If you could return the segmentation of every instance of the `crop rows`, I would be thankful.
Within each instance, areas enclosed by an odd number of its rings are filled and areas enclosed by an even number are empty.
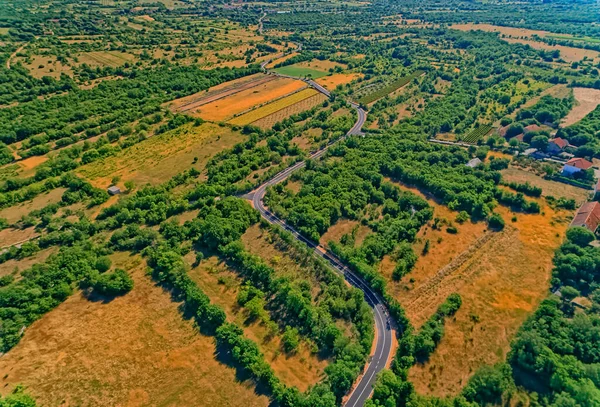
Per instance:
[[[487,124],[485,125],[481,125],[473,130],[468,134],[465,137],[463,141],[467,143],[476,144],[479,139],[480,139],[492,130],[492,126]]]
[[[416,71],[411,74],[407,76],[398,79],[392,82],[388,85],[381,88],[360,98],[358,101],[361,104],[366,105],[371,103],[393,92],[409,83],[413,79],[423,74],[423,71]]]
[[[262,118],[252,123],[252,124],[265,129],[272,128],[277,123],[293,115],[311,109],[326,100],[326,96],[320,93],[318,93],[292,105],[279,110],[272,114]]]
[[[230,124],[237,125],[246,125],[257,121],[272,114],[310,97],[315,96],[318,92],[313,89],[305,89],[291,95],[270,103],[266,105],[250,111],[234,118],[229,121]]]

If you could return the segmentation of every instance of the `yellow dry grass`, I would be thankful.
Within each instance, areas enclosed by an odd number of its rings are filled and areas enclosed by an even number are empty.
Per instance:
[[[35,55],[31,57],[31,63],[27,63],[21,58],[15,58],[14,62],[21,62],[29,71],[32,76],[36,78],[40,78],[44,76],[49,76],[59,80],[62,73],[72,76],[73,74],[72,69],[58,61],[55,56],[47,56]]]
[[[276,65],[284,62],[300,54],[296,52],[294,52],[287,55],[276,59],[267,65],[267,68],[270,68]]]
[[[317,95],[317,91],[311,88],[309,89],[304,89],[289,96],[280,99],[266,105],[250,111],[234,118],[229,121],[230,124],[237,125],[244,125],[249,124],[273,114],[311,97]]]
[[[331,69],[335,69],[337,66],[343,69],[347,68],[347,65],[328,60],[312,59],[314,60],[301,62],[295,65],[322,71],[327,72]]]
[[[0,210],[0,217],[6,219],[9,223],[13,223],[19,220],[23,216],[28,214],[34,210],[40,209],[52,203],[56,203],[61,201],[62,196],[66,190],[65,188],[57,188],[46,193],[40,194],[31,200],[18,205]],[[1,247],[5,244],[0,244]]]
[[[16,384],[23,384],[37,400],[39,406],[150,406],[208,406],[266,407],[270,402],[265,396],[256,396],[254,383],[238,381],[234,370],[215,360],[214,338],[200,335],[191,321],[183,320],[177,304],[172,301],[170,295],[154,284],[144,271],[145,266],[139,257],[129,257],[121,253],[113,256],[113,266],[129,269],[136,285],[131,292],[108,303],[92,302],[77,293],[28,328],[20,343],[3,357],[0,367],[3,394],[9,393]]]
[[[553,196],[556,198],[562,197],[572,199],[574,199],[577,203],[579,205],[588,200],[591,191],[580,188],[570,185],[547,180],[531,172],[511,165],[509,168],[501,171],[502,179],[508,182],[514,182],[523,183],[528,182],[532,185],[542,188],[542,196]]]
[[[149,183],[156,184],[167,180],[178,173],[193,167],[202,171],[206,163],[213,155],[242,141],[244,137],[239,133],[228,128],[209,123],[205,123],[197,127],[189,124],[168,132],[148,138],[148,139],[119,152],[117,155],[105,158],[80,167],[77,172],[98,187],[108,187],[113,176],[120,176],[123,181],[133,180],[138,185]],[[193,165],[194,157],[198,157],[198,161]]]
[[[233,95],[202,106],[195,114],[206,120],[215,121],[226,121],[234,116],[257,106],[287,95],[306,87],[305,83],[301,81],[284,78],[280,78],[264,84],[258,87],[246,90]]]
[[[457,394],[480,366],[504,360],[512,339],[519,327],[547,294],[551,272],[551,264],[554,251],[559,245],[572,214],[566,211],[557,212],[548,207],[543,200],[538,200],[542,208],[542,215],[513,214],[505,207],[496,208],[508,224],[503,232],[485,231],[485,225],[468,223],[458,226],[458,234],[452,235],[426,227],[419,232],[420,242],[414,249],[419,254],[425,237],[430,239],[431,248],[428,254],[420,258],[414,270],[398,284],[391,283],[389,289],[405,308],[412,323],[418,327],[428,318],[450,293],[457,292],[463,297],[463,305],[455,317],[447,322],[444,338],[427,363],[413,367],[408,374],[419,393],[441,396]],[[436,216],[453,214],[446,208],[433,203]],[[384,274],[394,267],[387,258],[382,265]],[[517,222],[510,221],[513,216],[517,218]]]
[[[360,246],[364,240],[373,231],[367,226],[363,225],[357,221],[344,219],[339,221],[328,229],[326,233],[321,236],[320,243],[323,246],[327,246],[329,242],[333,241],[339,243],[343,235],[347,234],[351,234],[355,227],[357,230],[355,236],[355,247]]]
[[[92,67],[103,66],[117,67],[122,65],[127,62],[133,62],[136,58],[134,55],[118,51],[90,51],[78,55],[79,64],[85,63]]]
[[[346,84],[351,82],[356,79],[363,77],[365,75],[358,73],[351,73],[345,74],[342,73],[338,74],[334,74],[329,76],[325,76],[317,79],[315,81],[324,87],[329,90],[334,90],[337,86]]]
[[[244,309],[239,306],[236,299],[239,288],[242,282],[241,278],[213,256],[203,260],[200,265],[190,270],[190,275],[193,279],[211,299],[213,303],[220,305],[225,310],[229,321],[234,322],[243,327],[245,336],[251,339],[257,343],[266,360],[272,367],[277,375],[286,385],[298,387],[302,391],[307,390],[309,386],[316,384],[320,379],[327,362],[319,359],[311,353],[307,343],[302,343],[297,353],[293,355],[286,355],[282,349],[280,334],[271,335],[267,327],[259,322],[247,323]],[[195,260],[191,258],[190,263]]]

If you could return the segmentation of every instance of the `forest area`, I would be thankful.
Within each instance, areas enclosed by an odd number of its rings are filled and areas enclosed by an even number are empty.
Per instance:
[[[600,5],[591,1],[350,1],[92,0],[7,0],[0,9],[0,384],[0,407],[183,405],[187,406],[376,407],[600,407],[600,195]]]

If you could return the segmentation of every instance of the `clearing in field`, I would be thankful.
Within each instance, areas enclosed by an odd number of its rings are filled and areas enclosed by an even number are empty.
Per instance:
[[[304,391],[319,381],[327,362],[319,359],[311,353],[307,343],[302,343],[295,355],[286,355],[281,345],[281,334],[277,333],[273,334],[266,325],[258,321],[248,321],[246,312],[237,304],[237,295],[243,280],[216,257],[212,256],[203,260],[199,265],[190,271],[190,276],[210,298],[212,302],[221,306],[226,312],[228,321],[233,322],[244,328],[244,335],[257,343],[266,360],[272,367],[277,375],[286,385],[295,386]],[[194,256],[189,259],[190,264],[194,262]]]
[[[295,65],[300,67],[304,67],[326,72],[328,72],[336,68],[346,69],[347,65],[332,61],[326,60],[312,59],[314,60],[301,62]]]
[[[85,63],[91,67],[104,67],[102,66],[118,67],[128,62],[133,62],[136,58],[134,55],[118,51],[93,51],[87,52],[78,55],[79,64]]]
[[[38,195],[31,200],[17,205],[0,210],[0,218],[4,218],[10,223],[14,223],[21,219],[21,217],[27,215],[32,211],[41,209],[50,204],[60,202],[63,195],[66,189],[61,187],[62,188],[57,188],[42,194]]]
[[[341,73],[339,74],[335,74],[328,76],[322,77],[316,80],[317,83],[321,85],[325,88],[329,90],[334,90],[338,86],[347,84],[351,82],[356,79],[363,77],[365,75],[358,73],[349,73],[347,74]]]
[[[225,121],[230,119],[236,115],[255,107],[269,102],[275,99],[289,95],[301,89],[307,87],[305,83],[299,80],[284,78],[278,78],[274,80],[221,99],[204,105],[200,109],[196,111],[196,115],[206,120],[213,121]]]
[[[64,65],[53,56],[32,55],[30,64],[23,59],[24,58],[16,57],[14,62],[21,62],[29,71],[32,76],[38,79],[47,76],[59,79],[63,73],[73,77],[73,72],[70,66]]]
[[[78,292],[29,327],[18,345],[1,358],[2,395],[9,393],[18,384],[24,384],[40,406],[74,405],[81,406],[171,406],[175,405],[198,406],[215,405],[265,407],[269,404],[268,398],[256,395],[253,383],[238,381],[235,370],[215,360],[214,338],[200,335],[191,321],[183,319],[176,303],[172,301],[170,295],[154,284],[145,272],[145,265],[139,257],[119,253],[112,256],[114,266],[129,270],[135,285],[132,291],[107,303],[90,301]]]
[[[561,122],[561,126],[567,127],[578,122],[591,112],[600,104],[600,89],[584,88],[573,88],[573,92],[576,102],[576,103],[572,110],[565,116]]]
[[[300,64],[296,64],[273,69],[278,73],[282,75],[286,75],[294,77],[311,77],[312,79],[316,79],[328,75],[328,72],[299,65]]]
[[[337,222],[328,229],[327,232],[322,235],[319,242],[321,246],[328,247],[328,243],[332,241],[338,243],[339,243],[342,237],[347,234],[354,234],[355,247],[359,247],[367,236],[373,232],[368,226],[363,225],[357,221],[344,219]]]
[[[108,186],[113,176],[120,176],[123,181],[133,181],[139,186],[147,183],[156,184],[166,181],[177,174],[192,167],[202,171],[208,160],[215,154],[244,140],[243,136],[227,127],[223,127],[210,123],[205,123],[199,126],[195,126],[192,123],[150,138],[119,152],[114,156],[107,157],[83,166],[77,170],[78,174],[91,181],[95,186],[104,188]]]
[[[290,112],[288,116],[294,113],[298,113],[297,109],[293,109],[294,105],[307,99],[317,96],[319,92],[311,88],[304,89],[289,96],[285,97],[261,107],[250,111],[234,118],[229,121],[230,124],[237,125],[245,125],[253,123],[270,115],[290,109],[294,112]],[[315,106],[319,103],[319,99],[315,99],[311,104]],[[299,111],[307,110],[308,109],[303,109]],[[323,98],[320,98],[322,103]]]
[[[487,231],[485,225],[468,223],[457,225],[458,233],[453,235],[433,231],[430,225],[419,232],[420,240],[414,251],[421,254],[424,237],[430,239],[431,248],[428,254],[421,256],[414,270],[399,283],[390,285],[393,294],[405,308],[412,323],[418,328],[452,292],[457,292],[463,297],[463,304],[454,319],[446,321],[445,336],[427,363],[414,366],[408,374],[419,393],[444,396],[457,394],[467,382],[472,373],[485,364],[493,364],[504,360],[512,339],[520,326],[546,295],[549,285],[554,251],[559,246],[572,214],[567,211],[554,211],[540,198],[541,214],[533,215],[514,213],[504,207],[495,208],[508,223],[502,232]],[[449,210],[435,204],[436,216]]]

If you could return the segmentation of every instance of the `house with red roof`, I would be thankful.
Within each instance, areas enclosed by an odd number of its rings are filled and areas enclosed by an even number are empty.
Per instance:
[[[573,219],[569,227],[584,227],[592,232],[595,232],[600,224],[600,202],[587,202],[582,205]]]
[[[571,159],[566,162],[561,171],[562,175],[572,175],[583,170],[586,170],[591,168],[593,164],[589,161],[583,158],[576,157]]]
[[[562,152],[565,148],[569,146],[569,142],[563,138],[557,137],[556,138],[549,140],[547,150],[550,153],[554,154],[558,154]]]
[[[544,130],[544,128],[536,124],[532,124],[525,127],[524,128],[523,133],[526,134],[530,132],[538,132]]]

